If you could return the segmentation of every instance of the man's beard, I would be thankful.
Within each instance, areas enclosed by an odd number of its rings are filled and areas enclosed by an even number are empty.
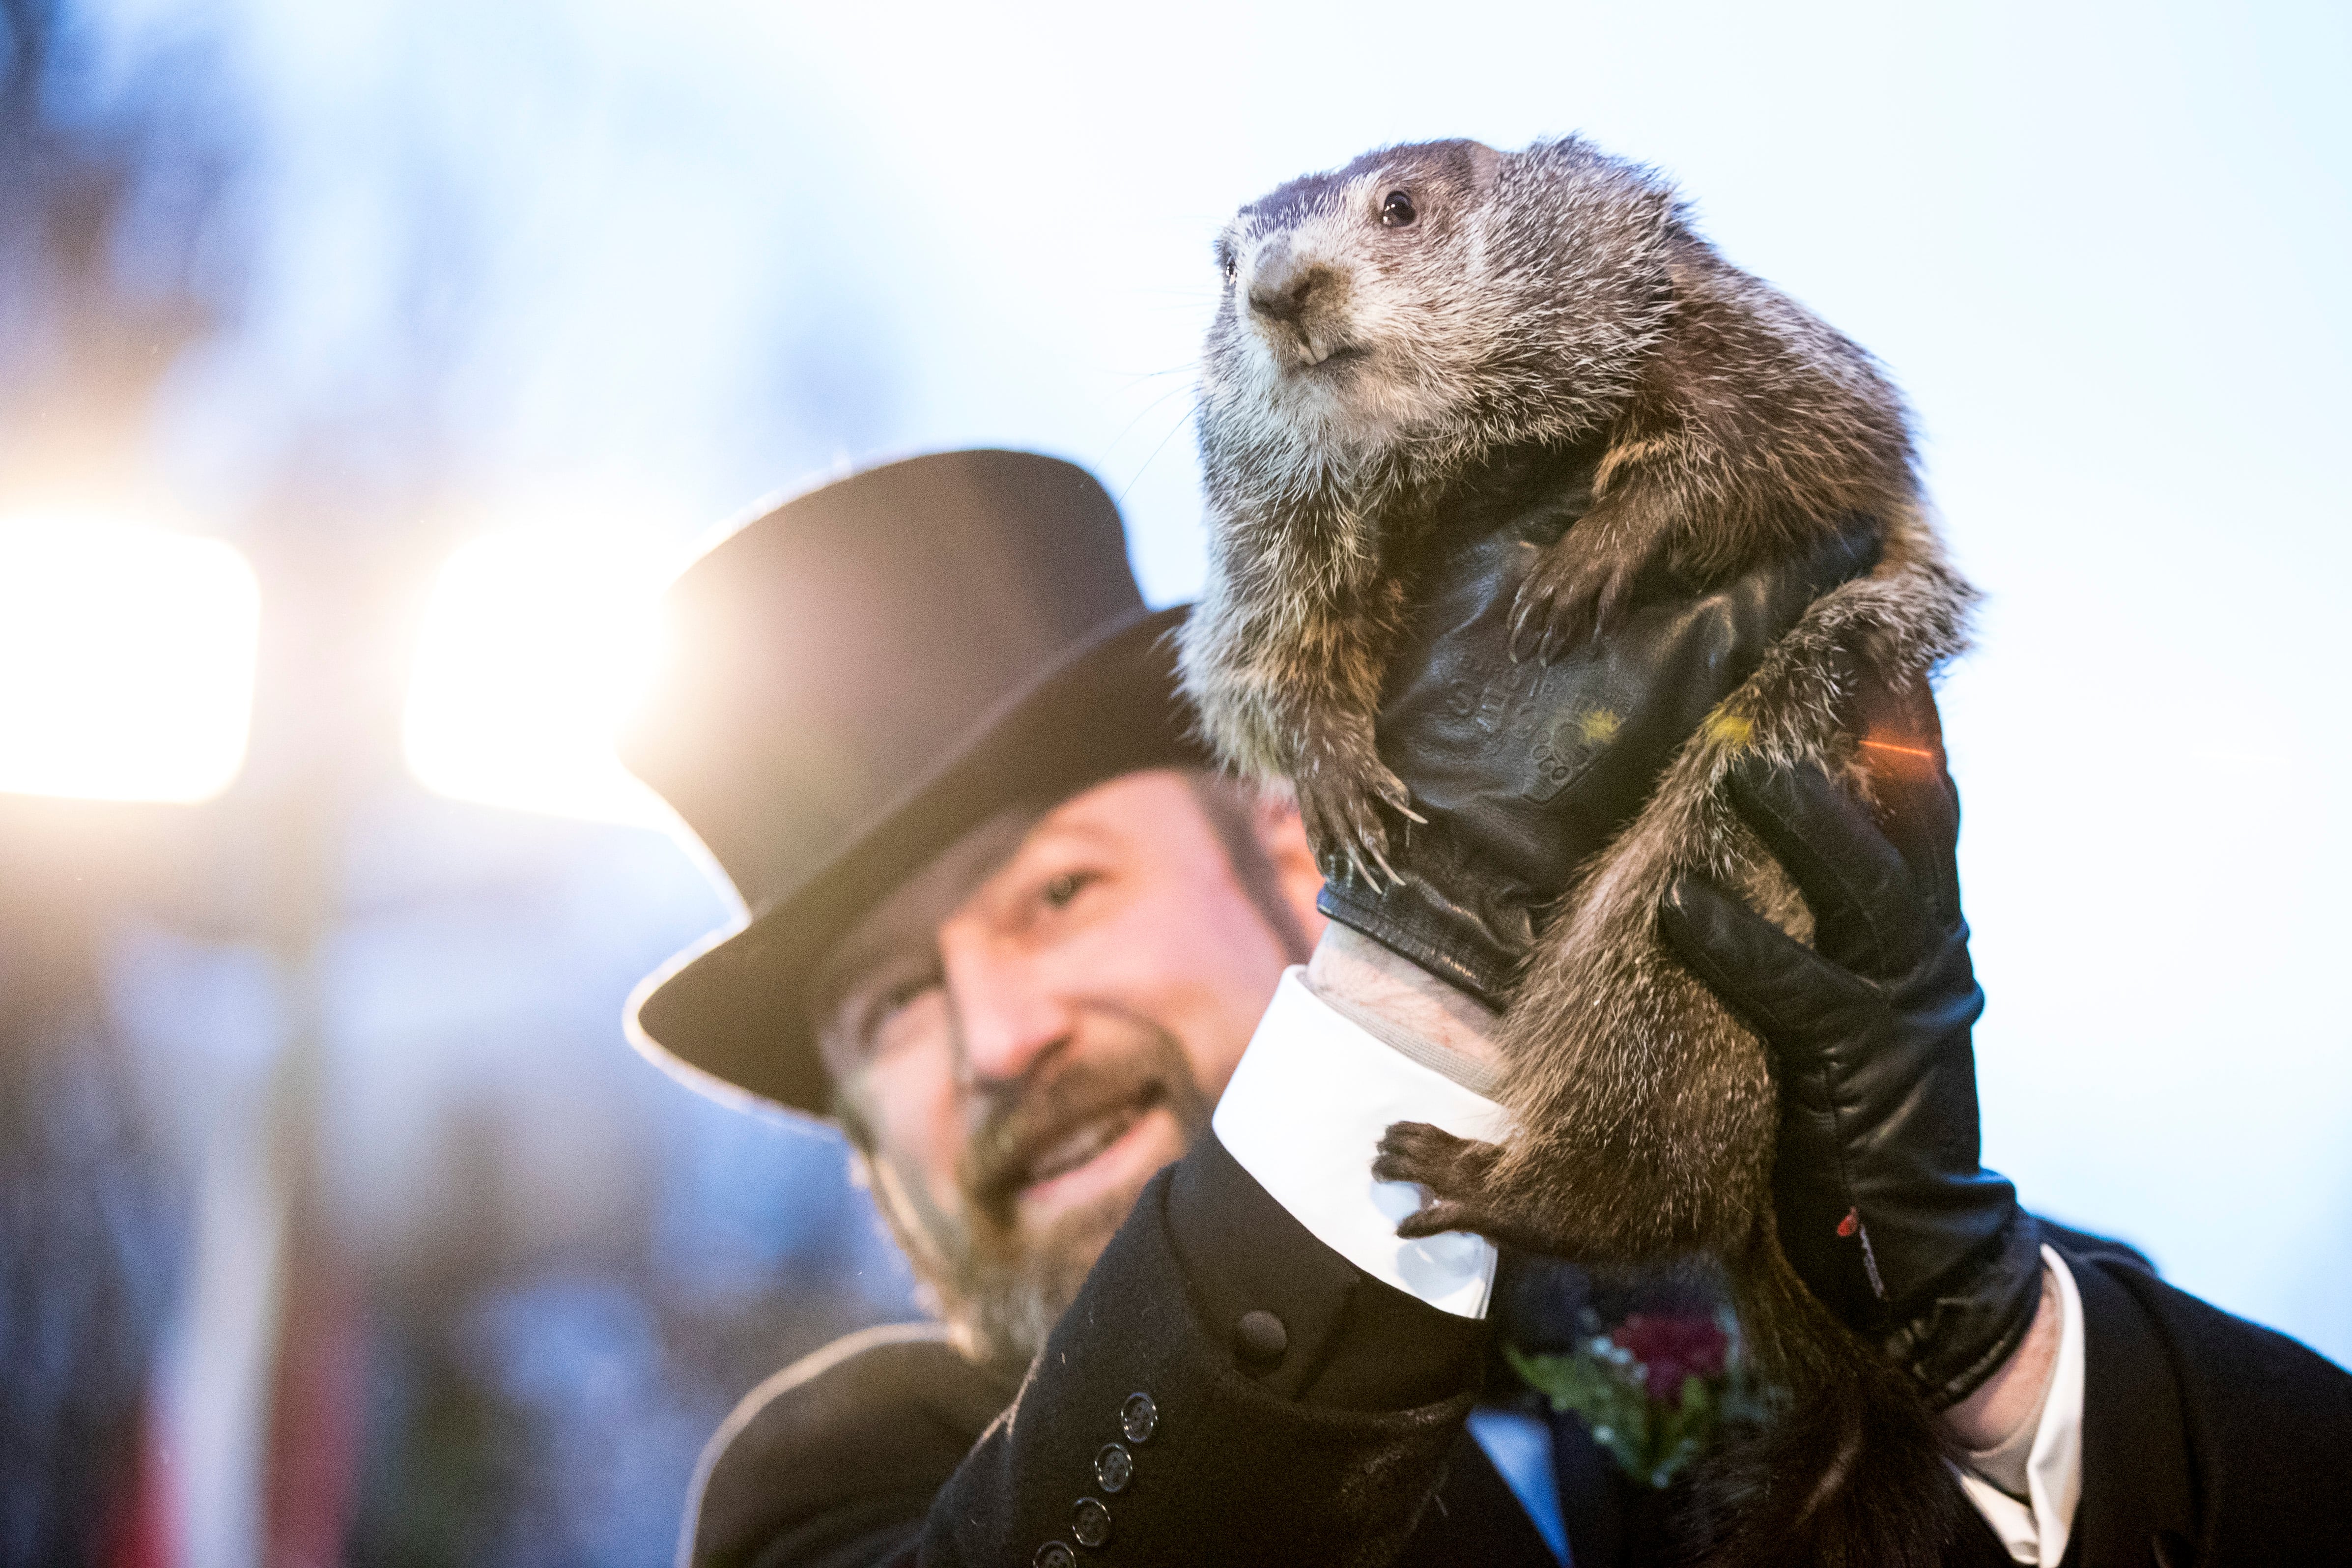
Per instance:
[[[1086,1016],[1079,1054],[1015,1084],[986,1091],[958,1172],[955,1212],[944,1212],[919,1184],[886,1168],[876,1186],[881,1207],[967,1355],[1016,1380],[1034,1358],[1136,1200],[1134,1190],[1116,1190],[1066,1210],[1042,1226],[1024,1226],[1018,1207],[1022,1189],[1083,1163],[1156,1110],[1173,1115],[1187,1147],[1207,1125],[1211,1109],[1177,1038],[1164,1028],[1130,1016],[1096,1012]]]

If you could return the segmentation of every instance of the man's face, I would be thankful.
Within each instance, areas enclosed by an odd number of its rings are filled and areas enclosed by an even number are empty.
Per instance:
[[[966,836],[844,935],[816,980],[819,1039],[848,1118],[872,1163],[878,1197],[922,1275],[974,1352],[1014,1371],[1034,1353],[1152,1173],[1180,1155],[1204,1126],[1284,969],[1320,927],[1311,903],[1319,880],[1293,813],[1170,770],[1126,775],[1073,796],[1045,814],[1010,813]]]

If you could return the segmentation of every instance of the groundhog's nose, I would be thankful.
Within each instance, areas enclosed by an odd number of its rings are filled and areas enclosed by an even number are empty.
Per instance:
[[[1260,249],[1253,262],[1248,296],[1250,309],[1258,316],[1297,328],[1320,294],[1326,294],[1338,280],[1338,274],[1327,265],[1297,257],[1285,239],[1275,239]]]

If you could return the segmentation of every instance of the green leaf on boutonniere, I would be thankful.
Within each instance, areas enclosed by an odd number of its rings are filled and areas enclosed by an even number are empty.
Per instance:
[[[1768,1415],[1768,1402],[1752,1389],[1736,1352],[1735,1324],[1723,1317],[1632,1315],[1609,1333],[1584,1338],[1567,1354],[1527,1354],[1507,1345],[1505,1357],[1522,1379],[1560,1413],[1573,1413],[1582,1420],[1594,1440],[1630,1477],[1652,1488],[1665,1488],[1711,1446],[1727,1426],[1759,1424]]]

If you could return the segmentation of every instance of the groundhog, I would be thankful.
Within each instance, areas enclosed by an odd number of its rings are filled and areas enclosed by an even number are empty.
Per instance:
[[[1469,1143],[1418,1123],[1391,1128],[1375,1173],[1423,1184],[1432,1200],[1400,1233],[1475,1230],[1511,1246],[1607,1267],[1708,1254],[1725,1265],[1753,1360],[1786,1399],[1762,1445],[1724,1457],[1693,1510],[1710,1562],[1924,1564],[1937,1562],[1961,1504],[1930,1412],[1896,1373],[1806,1292],[1775,1240],[1769,1175],[1779,1112],[1763,1046],[1660,946],[1655,908],[1677,874],[1699,870],[1739,889],[1801,940],[1811,934],[1801,898],[1724,802],[1722,775],[1742,755],[1822,762],[1868,791],[1854,694],[1914,689],[1963,645],[1970,590],[1947,568],[1922,500],[1905,405],[1870,355],[1781,293],[1721,258],[1662,177],[1570,137],[1506,154],[1469,141],[1390,148],[1286,185],[1241,210],[1217,242],[1223,285],[1201,375],[1198,425],[1213,526],[1211,584],[1182,634],[1182,669],[1211,740],[1242,770],[1289,778],[1328,876],[1384,879],[1390,835],[1419,820],[1408,791],[1378,755],[1374,727],[1391,644],[1412,612],[1415,562],[1454,523],[1579,486],[1590,505],[1531,564],[1513,601],[1512,657],[1549,662],[1649,598],[1687,595],[1866,518],[1878,534],[1878,565],[1824,595],[1676,755],[1640,813],[1583,869],[1541,927],[1498,1026],[1517,1132],[1506,1146]]]

